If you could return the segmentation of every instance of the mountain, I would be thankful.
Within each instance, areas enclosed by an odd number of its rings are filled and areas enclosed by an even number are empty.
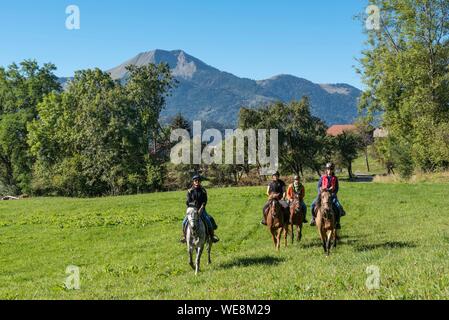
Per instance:
[[[307,80],[290,75],[279,75],[269,79],[258,81],[238,77],[232,74],[221,71],[180,50],[170,51],[156,50],[141,54],[108,71],[114,79],[124,81],[127,77],[126,66],[131,65],[141,66],[151,63],[168,63],[179,84],[167,101],[167,105],[161,117],[168,119],[178,113],[190,120],[200,120],[235,126],[241,106],[256,108],[269,103],[277,101],[287,102],[300,99],[305,95],[309,96],[312,106],[312,113],[322,119],[329,125],[344,123],[352,123],[357,116],[357,101],[361,94],[361,90],[346,84],[316,84]]]

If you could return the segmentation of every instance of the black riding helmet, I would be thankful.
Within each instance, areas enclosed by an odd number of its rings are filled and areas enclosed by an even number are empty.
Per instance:
[[[193,175],[192,182],[196,181],[200,181],[201,183],[201,179],[202,180],[200,175],[195,175],[194,177]]]

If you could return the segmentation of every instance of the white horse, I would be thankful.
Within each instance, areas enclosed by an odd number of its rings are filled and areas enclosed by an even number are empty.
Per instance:
[[[186,238],[189,256],[190,258],[190,265],[195,271],[196,276],[200,271],[200,263],[202,254],[206,243],[208,244],[208,263],[211,264],[211,257],[212,241],[211,237],[207,234],[206,227],[205,223],[201,220],[201,213],[204,208],[202,208],[199,210],[195,208],[187,208],[187,214],[188,224],[186,232]],[[194,265],[193,261],[193,253],[194,249],[196,253],[196,261]]]

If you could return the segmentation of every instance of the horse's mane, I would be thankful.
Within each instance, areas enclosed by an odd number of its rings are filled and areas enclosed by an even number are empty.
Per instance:
[[[323,191],[325,190],[321,191],[320,196],[319,194],[318,200],[316,204],[316,206],[317,210],[321,210],[322,204],[322,193],[327,192],[329,191]]]

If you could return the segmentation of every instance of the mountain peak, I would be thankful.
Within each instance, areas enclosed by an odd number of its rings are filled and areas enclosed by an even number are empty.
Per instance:
[[[136,56],[115,68],[108,70],[113,79],[121,79],[125,77],[127,73],[126,68],[127,66],[132,65],[140,66],[147,65],[151,63],[156,64],[162,63],[167,63],[172,71],[173,75],[176,77],[191,79],[199,69],[208,70],[214,69],[198,59],[188,54],[182,50],[174,50],[170,51],[158,49],[140,53]]]
[[[227,72],[223,72],[211,66],[181,50],[175,50],[169,51],[158,49],[153,51],[143,52],[113,69],[109,70],[112,78],[126,81],[127,73],[126,67],[130,65],[142,66],[149,64],[167,63],[170,67],[172,74],[179,80],[179,84],[168,99],[162,118],[167,119],[176,114],[181,113],[190,120],[214,121],[224,124],[231,124],[236,123],[240,108],[245,107],[256,108],[274,101],[280,101],[289,102],[293,100],[299,100],[304,96],[308,96],[311,102],[313,114],[321,118],[330,125],[337,123],[352,123],[357,116],[357,100],[361,93],[358,89],[346,84],[317,84],[305,79],[287,74],[281,74],[266,80],[257,81],[240,78]]]

